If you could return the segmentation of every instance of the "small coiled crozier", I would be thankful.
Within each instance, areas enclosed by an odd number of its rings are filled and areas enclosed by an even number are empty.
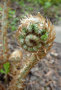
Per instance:
[[[35,16],[29,15],[23,19],[21,21],[21,25],[20,25],[16,34],[17,40],[18,38],[19,43],[24,50],[31,52],[35,52],[36,53],[37,51],[37,54],[41,54],[39,56],[43,55],[42,56],[46,53],[47,53],[47,52],[50,48],[52,45],[53,41],[55,38],[55,31],[52,24],[49,20],[47,20],[42,16],[41,16],[39,12],[37,16]]]

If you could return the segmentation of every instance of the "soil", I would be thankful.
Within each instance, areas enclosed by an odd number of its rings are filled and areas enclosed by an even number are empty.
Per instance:
[[[25,81],[26,86],[25,90],[61,90],[61,44],[58,43],[54,43],[54,44],[51,50],[46,56],[47,57],[43,58],[34,68],[33,67],[26,79],[26,83]]]

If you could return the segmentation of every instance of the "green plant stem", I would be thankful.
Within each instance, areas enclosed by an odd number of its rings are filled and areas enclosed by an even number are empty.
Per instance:
[[[8,0],[4,0],[4,5],[2,15],[2,37],[3,41],[2,39],[3,45],[3,62],[6,62],[7,60],[8,53],[7,55],[8,50],[7,39],[7,35],[8,23]]]
[[[8,74],[5,74],[5,84],[9,83],[8,82]]]

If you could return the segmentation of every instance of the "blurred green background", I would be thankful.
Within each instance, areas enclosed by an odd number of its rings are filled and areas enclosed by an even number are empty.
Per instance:
[[[9,24],[10,22],[9,27],[11,30],[12,31],[13,31],[17,30],[18,24],[19,26],[20,19],[24,17],[25,15],[30,14],[36,15],[37,13],[38,12],[39,12],[45,17],[51,20],[53,22],[51,23],[58,24],[58,20],[59,22],[61,19],[61,0],[11,0],[9,11]],[[2,9],[0,6],[0,11],[2,11]],[[4,1],[1,0],[0,2],[2,3]]]

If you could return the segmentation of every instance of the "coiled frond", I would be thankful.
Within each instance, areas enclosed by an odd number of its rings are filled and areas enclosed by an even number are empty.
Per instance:
[[[21,24],[18,29],[16,34],[17,40],[18,38],[19,43],[24,50],[31,52],[37,52],[42,51],[43,52],[45,48],[45,51],[48,51],[50,47],[51,46],[52,46],[53,41],[55,37],[55,31],[52,24],[49,20],[47,20],[42,16],[41,16],[39,12],[37,16],[34,16],[30,15],[21,20]]]

